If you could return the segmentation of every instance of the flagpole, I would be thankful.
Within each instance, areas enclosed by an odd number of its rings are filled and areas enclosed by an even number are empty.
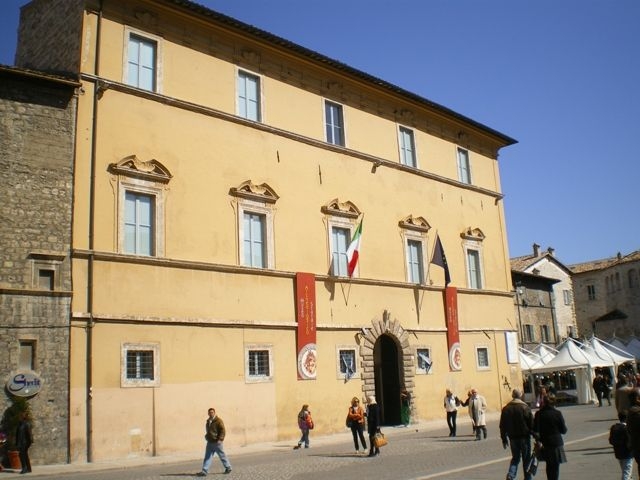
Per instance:
[[[430,269],[431,261],[433,257],[434,251],[435,251],[436,241],[434,240],[432,251],[428,258],[427,277],[428,280],[431,281],[430,274]],[[439,238],[438,237],[438,231],[436,228],[436,235],[435,239]]]

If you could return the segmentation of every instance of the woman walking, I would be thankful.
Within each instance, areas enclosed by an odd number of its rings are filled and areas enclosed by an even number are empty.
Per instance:
[[[370,445],[369,457],[373,457],[380,454],[380,450],[378,446],[376,446],[374,439],[376,433],[379,432],[380,422],[379,409],[376,401],[375,396],[368,396],[367,416],[368,430]]]
[[[456,425],[458,405],[460,405],[459,399],[455,396],[453,394],[450,389],[446,389],[446,394],[444,398],[444,406],[446,413],[447,422],[449,429],[449,437],[456,437],[456,431],[457,427]]]
[[[562,413],[555,408],[556,398],[554,394],[548,393],[542,406],[536,413],[534,419],[534,436],[538,442],[542,444],[543,453],[542,454],[543,458],[546,463],[546,472],[547,480],[559,480],[559,465],[566,462],[566,455],[563,446],[564,444],[562,436],[567,433],[567,428]]]
[[[309,408],[309,404],[304,404],[301,409],[297,416],[298,426],[300,429],[302,434],[297,446],[294,447],[294,449],[300,449],[304,443],[304,448],[309,448],[309,432],[313,427],[313,422]]]
[[[358,439],[360,440],[362,447],[362,452],[366,454],[367,447],[364,435],[364,426],[365,412],[360,404],[360,400],[356,397],[353,397],[351,401],[351,405],[348,412],[347,423],[351,430],[355,447],[356,454],[359,454],[359,446]]]

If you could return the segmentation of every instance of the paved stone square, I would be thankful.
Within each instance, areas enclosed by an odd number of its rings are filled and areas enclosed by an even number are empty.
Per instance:
[[[296,441],[268,443],[241,448],[226,449],[233,466],[233,473],[222,478],[250,480],[310,480],[368,478],[396,480],[427,480],[431,479],[466,480],[503,479],[507,471],[510,453],[502,448],[498,430],[498,413],[494,412],[488,415],[488,440],[475,441],[466,411],[461,410],[458,423],[459,437],[449,438],[445,419],[411,426],[407,428],[382,428],[389,441],[379,457],[371,458],[354,452],[351,435],[348,431],[333,436],[315,437],[311,434],[311,449],[292,450]],[[619,466],[608,443],[608,429],[615,421],[615,408],[584,405],[561,407],[569,429],[565,438],[568,463],[561,465],[561,479],[598,479],[619,477]],[[193,458],[160,457],[131,459],[117,464],[101,463],[78,465],[36,466],[32,475],[41,478],[67,478],[77,480],[161,480],[195,477],[201,466],[201,452],[194,453]],[[208,478],[220,478],[224,469],[216,457]],[[0,474],[0,478],[10,478],[19,476],[5,471]],[[536,478],[546,478],[543,462]]]

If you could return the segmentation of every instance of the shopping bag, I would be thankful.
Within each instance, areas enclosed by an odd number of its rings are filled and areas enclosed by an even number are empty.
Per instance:
[[[377,448],[387,445],[388,441],[387,440],[382,432],[377,432],[374,437],[374,443]]]

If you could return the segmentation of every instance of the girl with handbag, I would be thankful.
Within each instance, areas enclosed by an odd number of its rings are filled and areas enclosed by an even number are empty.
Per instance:
[[[362,452],[366,454],[367,447],[364,435],[364,424],[366,413],[360,404],[360,400],[356,397],[352,397],[351,404],[349,408],[346,422],[352,433],[356,454],[359,454],[359,447],[358,438],[362,446]]]

